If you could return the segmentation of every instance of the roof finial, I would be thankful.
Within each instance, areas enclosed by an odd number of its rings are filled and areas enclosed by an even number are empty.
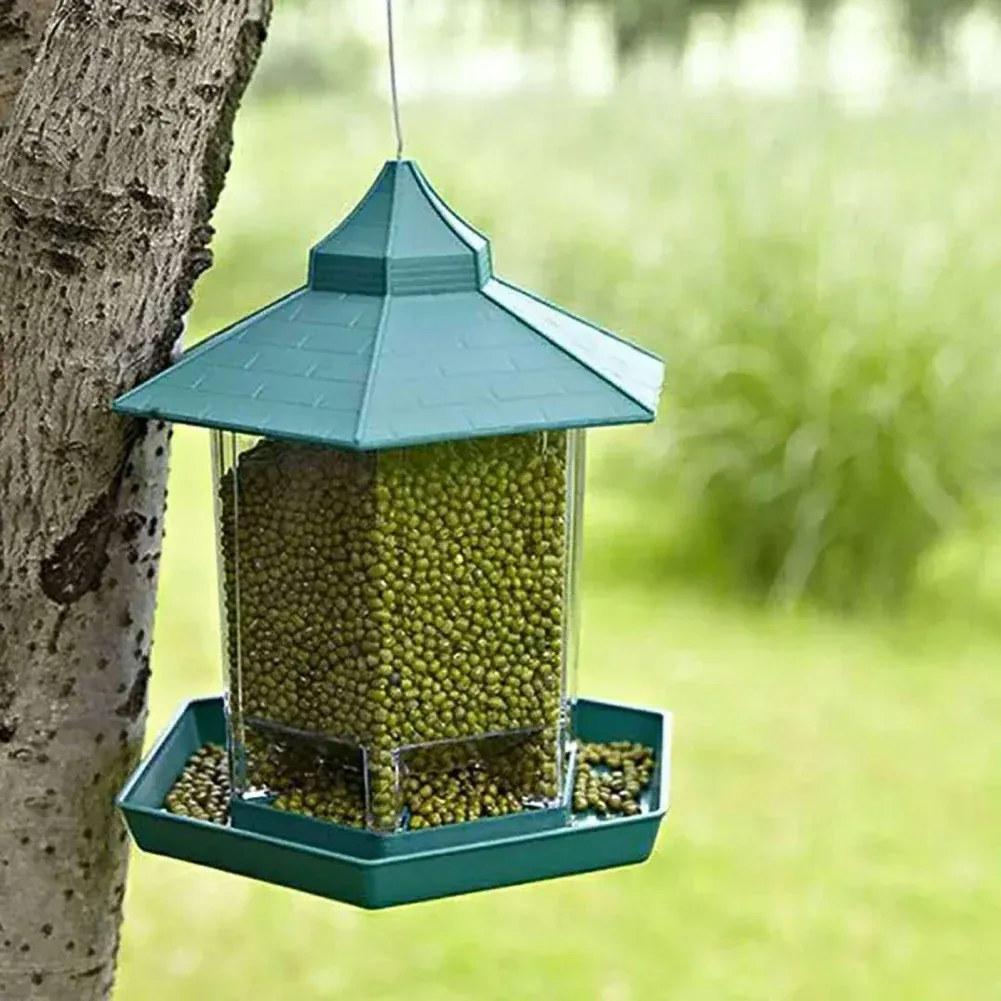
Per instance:
[[[393,12],[393,0],[386,0],[389,58],[391,93],[397,145],[396,157],[398,161],[403,159],[403,149],[404,145],[401,124],[398,94],[396,69]]]

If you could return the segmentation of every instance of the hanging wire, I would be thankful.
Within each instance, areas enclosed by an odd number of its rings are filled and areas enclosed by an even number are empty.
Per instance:
[[[398,93],[396,67],[393,10],[393,0],[386,0],[390,77],[393,112],[397,144],[397,160],[402,160],[404,145],[401,123]]]

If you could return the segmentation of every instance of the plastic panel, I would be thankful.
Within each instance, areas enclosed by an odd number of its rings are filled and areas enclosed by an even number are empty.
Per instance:
[[[563,431],[360,453],[292,442],[217,434],[214,448],[230,719],[233,786],[239,797],[274,796],[276,807],[384,832],[440,826],[519,810],[560,806],[576,624],[570,592],[575,533],[574,508],[579,504],[578,449]]]
[[[564,689],[569,707],[576,699],[578,688],[578,670],[581,618],[581,596],[580,579],[583,548],[584,505],[586,476],[586,433],[582,428],[568,432],[567,439],[567,535],[565,544],[567,556],[565,563],[566,577],[565,587],[566,601],[564,623],[563,655],[564,659]]]

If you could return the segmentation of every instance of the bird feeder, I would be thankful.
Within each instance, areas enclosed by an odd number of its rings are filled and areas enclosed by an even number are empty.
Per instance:
[[[354,212],[310,252],[307,284],[189,350],[173,366],[114,401],[117,413],[211,428],[226,691],[222,704],[190,704],[130,782],[121,801],[137,840],[159,851],[374,907],[631,861],[650,850],[667,799],[666,716],[577,699],[578,592],[586,428],[653,421],[664,374],[659,358],[494,276],[488,242],[445,204],[413,161],[388,161]],[[644,741],[657,749],[657,783],[637,815],[604,822],[573,808],[574,751],[581,740]],[[203,820],[165,816],[156,799],[209,730],[226,741],[230,776],[230,826],[209,832]],[[540,870],[545,840],[589,833],[606,835],[578,856],[563,842]],[[434,877],[428,860],[444,853],[451,865]],[[299,867],[279,861],[290,851],[301,855]]]

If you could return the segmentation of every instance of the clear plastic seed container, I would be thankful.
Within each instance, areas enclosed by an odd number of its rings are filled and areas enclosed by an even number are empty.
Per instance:
[[[332,822],[382,832],[426,828],[560,804],[577,647],[576,583],[584,470],[584,431],[548,431],[361,453],[304,443],[213,432],[220,580],[233,794]]]

